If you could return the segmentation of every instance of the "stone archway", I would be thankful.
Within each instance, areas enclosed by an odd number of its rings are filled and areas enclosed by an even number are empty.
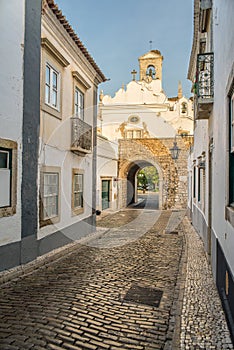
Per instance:
[[[118,175],[119,181],[119,207],[123,208],[127,206],[134,196],[130,191],[128,185],[129,180],[132,185],[132,192],[135,187],[134,179],[137,169],[144,168],[145,164],[155,166],[159,175],[159,209],[180,208],[187,208],[187,156],[188,148],[181,138],[178,140],[178,144],[181,150],[179,158],[177,162],[173,161],[171,157],[170,150],[173,144],[174,139],[170,138],[168,139],[141,139],[119,140],[119,171]]]
[[[159,206],[158,210],[162,208],[162,173],[161,169],[158,164],[144,160],[137,160],[137,159],[133,161],[128,165],[127,173],[127,177],[126,192],[127,190],[126,199],[126,204],[127,206],[137,201],[137,185],[136,180],[137,182],[136,176],[139,170],[149,166],[153,166],[156,168],[159,175]]]

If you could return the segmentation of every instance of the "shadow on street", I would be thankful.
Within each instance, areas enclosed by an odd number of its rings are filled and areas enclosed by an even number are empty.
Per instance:
[[[159,193],[151,192],[147,192],[145,193],[138,193],[138,202],[129,205],[128,208],[135,209],[141,209],[158,210],[159,208]]]

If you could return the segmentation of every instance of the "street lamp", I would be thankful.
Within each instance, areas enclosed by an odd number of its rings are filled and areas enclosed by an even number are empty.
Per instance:
[[[174,144],[172,148],[170,150],[172,159],[175,160],[177,160],[179,156],[179,154],[181,150],[177,145],[176,138],[175,139],[173,143]]]

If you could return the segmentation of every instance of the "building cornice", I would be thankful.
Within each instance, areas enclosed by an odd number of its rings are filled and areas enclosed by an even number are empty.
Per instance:
[[[163,108],[163,110],[168,110],[169,106],[169,104],[107,104],[109,105],[102,104],[100,107],[101,110],[112,110],[112,109],[124,111],[122,110],[131,110],[135,109],[139,111],[139,109],[140,109],[145,112],[149,109],[157,109],[157,112],[159,108],[161,112]]]
[[[74,71],[73,70],[72,75],[79,83],[81,83],[86,90],[90,88],[91,86],[80,74],[78,71]]]
[[[70,63],[66,59],[56,48],[49,40],[48,38],[44,37],[42,38],[41,39],[41,43],[42,47],[43,47],[48,50],[50,54],[55,57],[58,62],[64,67],[67,67]]]

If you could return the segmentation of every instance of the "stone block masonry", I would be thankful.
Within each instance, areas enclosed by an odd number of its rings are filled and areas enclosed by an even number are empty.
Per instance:
[[[176,161],[172,159],[170,150],[173,146],[174,138],[155,139],[143,139],[119,140],[119,176],[121,183],[119,197],[120,195],[120,207],[122,208],[126,207],[128,186],[127,179],[129,172],[134,165],[140,162],[150,165],[156,166],[159,172],[160,191],[159,196],[161,199],[161,205],[160,209],[187,209],[187,160],[189,145],[181,138],[177,138],[177,144],[180,149],[179,157]]]

